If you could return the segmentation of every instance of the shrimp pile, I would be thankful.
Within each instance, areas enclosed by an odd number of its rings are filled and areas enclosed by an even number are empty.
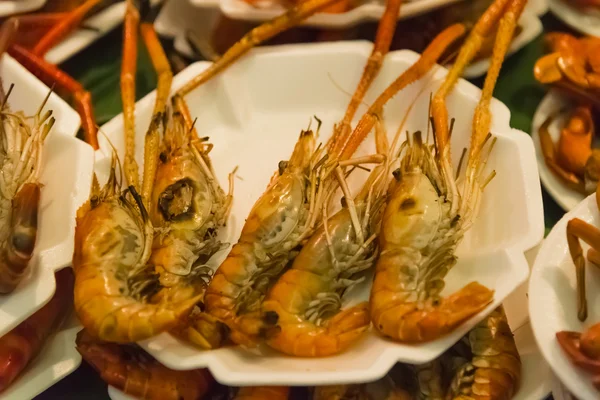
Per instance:
[[[255,46],[337,0],[309,0],[275,19],[254,29],[215,63],[174,93],[168,106],[172,72],[147,15],[129,1],[125,21],[121,85],[124,109],[124,186],[117,172],[117,159],[114,155],[109,178],[102,188],[95,179],[90,199],[78,210],[74,259],[75,283],[75,308],[84,328],[77,341],[80,352],[111,385],[142,398],[200,398],[209,390],[210,380],[205,370],[170,372],[132,344],[166,331],[203,349],[219,348],[226,340],[250,348],[262,343],[288,355],[317,357],[339,354],[357,341],[372,323],[379,334],[400,342],[423,342],[438,339],[484,309],[492,300],[494,292],[474,281],[446,299],[441,296],[446,274],[457,263],[456,248],[476,216],[483,191],[496,172],[486,175],[485,164],[495,142],[491,135],[489,106],[495,82],[526,0],[495,0],[472,30],[447,77],[430,103],[434,145],[416,131],[401,144],[398,133],[390,144],[382,121],[384,105],[400,90],[424,77],[452,44],[466,32],[462,23],[449,27],[432,42],[414,65],[397,78],[375,101],[352,131],[351,123],[390,46],[401,1],[390,0],[380,24],[378,36],[361,79],[343,117],[326,144],[316,144],[322,122],[301,131],[290,158],[280,162],[268,186],[247,217],[238,240],[214,274],[205,263],[226,246],[217,239],[218,231],[227,223],[233,196],[233,172],[230,176],[228,193],[219,186],[208,154],[212,146],[198,135],[184,96],[222,71]],[[510,396],[516,389],[521,365],[502,311],[476,326],[467,339],[470,349],[447,377],[441,364],[417,368],[417,382],[431,376],[422,393],[446,393],[453,398]],[[450,160],[450,134],[445,99],[490,34],[496,34],[492,62],[475,115],[465,174],[457,181]],[[143,174],[140,179],[135,153],[135,71],[137,34],[141,33],[159,77],[153,116],[145,136]],[[375,273],[369,301],[343,309],[345,294],[368,277],[369,269]],[[357,194],[351,192],[346,179],[357,167],[375,165]],[[238,390],[238,398],[287,396],[287,388],[255,388]],[[353,153],[375,127],[376,154],[352,158]],[[343,194],[341,211],[331,214],[333,200],[338,190]],[[482,389],[480,379],[488,379],[490,386]],[[405,389],[398,396],[409,396]]]

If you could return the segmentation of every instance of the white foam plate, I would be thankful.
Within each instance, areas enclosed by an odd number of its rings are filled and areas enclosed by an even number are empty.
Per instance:
[[[514,38],[508,51],[507,57],[517,52],[531,42],[544,30],[540,18],[531,10],[525,10],[522,15],[519,21],[519,25],[522,27],[522,31]],[[486,58],[472,63],[464,72],[463,76],[467,78],[475,78],[486,74],[490,64],[490,59]]]
[[[577,400],[564,386],[556,376],[557,375],[551,374],[553,375],[552,384],[552,392],[553,400]]]
[[[95,29],[79,29],[75,31],[54,47],[48,51],[45,57],[46,60],[55,64],[60,64],[87,47],[102,37],[123,22],[126,9],[126,2],[124,1],[112,5],[92,16],[84,21],[85,25]],[[160,4],[163,0],[150,0],[153,6]]]
[[[529,0],[526,6],[525,10],[528,10],[538,16],[541,16],[545,14],[548,10],[549,9],[548,0]]]
[[[384,3],[377,0],[366,0],[358,6],[346,12],[337,14],[319,13],[307,19],[301,24],[307,26],[337,28],[345,28],[353,26],[366,21],[378,21],[384,13],[385,8]],[[264,8],[259,8],[249,4],[242,0],[220,0],[220,8],[223,13],[229,17],[235,19],[251,21],[264,21],[269,20],[283,13],[285,9],[281,6],[277,4]],[[400,12],[399,19],[403,19],[423,14],[444,6],[464,0],[414,0],[403,2]]]
[[[70,106],[53,93],[44,109],[52,109],[57,122],[44,144],[42,170],[40,180],[43,185],[41,196],[38,235],[34,255],[30,262],[28,274],[11,294],[0,296],[0,336],[6,333],[44,305],[53,295],[55,288],[54,272],[70,265],[74,247],[75,214],[78,208],[88,197],[92,179],[93,167],[93,152],[90,146],[74,137],[80,127],[80,117]],[[13,59],[5,55],[0,63],[1,73],[6,89],[11,82],[16,85],[10,97],[9,102],[13,110],[22,110],[29,115],[34,114],[50,89]]]
[[[572,28],[584,34],[595,36],[600,36],[600,9],[592,9],[582,10],[569,4],[564,0],[548,0],[550,10],[554,15]]]
[[[515,340],[522,362],[522,374],[520,387],[512,400],[541,400],[546,399],[554,385],[550,369],[541,355],[535,341],[529,320],[528,309],[522,306],[527,300],[527,285],[524,284],[507,298],[504,304],[509,322],[513,329]],[[109,397],[113,400],[137,400],[134,398],[111,386],[107,386]],[[526,253],[529,265],[532,265],[540,246],[537,246]],[[555,397],[555,400],[572,400],[570,399],[560,399]]]
[[[591,383],[591,374],[574,366],[561,349],[556,339],[556,333],[563,330],[574,331],[582,331],[600,320],[600,309],[595,305],[599,304],[600,294],[600,271],[587,265],[586,276],[587,294],[589,305],[589,316],[585,323],[580,322],[577,317],[575,268],[568,251],[566,236],[566,225],[570,219],[577,217],[596,226],[600,226],[600,217],[595,200],[595,195],[591,195],[563,217],[554,227],[543,243],[533,267],[529,285],[529,306],[531,322],[535,338],[543,356],[555,374],[571,393],[576,393],[579,400],[589,400],[598,399],[600,394]],[[587,245],[583,248],[587,252]]]
[[[219,382],[235,386],[264,384],[297,385],[372,381],[380,378],[397,362],[420,363],[436,358],[496,307],[528,277],[529,271],[523,252],[537,244],[543,237],[543,215],[540,187],[532,142],[529,135],[509,127],[510,111],[495,99],[491,105],[493,116],[492,130],[499,140],[488,165],[499,173],[487,189],[478,218],[458,250],[459,262],[446,278],[446,295],[474,279],[496,290],[494,303],[451,334],[430,343],[412,346],[392,343],[371,332],[351,349],[339,356],[317,359],[289,358],[265,349],[259,355],[236,348],[225,348],[203,353],[164,334],[139,344],[170,369],[186,369],[208,367]],[[367,41],[284,46],[257,49],[220,76],[190,94],[187,99],[193,113],[202,123],[202,134],[210,136],[215,146],[211,155],[220,182],[225,182],[228,173],[238,164],[239,170],[231,221],[224,235],[228,241],[235,242],[251,206],[262,193],[279,161],[289,157],[300,130],[306,127],[311,116],[316,115],[323,120],[322,141],[327,140],[334,123],[341,118],[348,102],[347,92],[353,91],[373,46]],[[458,132],[470,132],[471,120],[480,90],[462,79],[449,99],[449,113],[457,119],[453,143],[455,150],[467,146],[468,138]],[[417,54],[407,51],[391,52],[365,100],[368,104],[397,76],[416,61]],[[431,80],[421,81],[399,94],[389,103],[387,119],[391,131],[395,131],[408,105],[425,83],[434,91],[447,72],[439,66]],[[154,92],[139,102],[136,112],[136,158],[142,163],[144,134],[149,122],[154,99]],[[429,93],[421,96],[405,127],[409,130],[426,129]],[[122,116],[118,116],[102,128],[119,153],[123,153]],[[101,181],[106,179],[111,151],[108,142],[100,137],[101,150],[96,154],[96,170]],[[180,86],[209,65],[205,62],[194,64],[176,76],[174,87]],[[368,139],[355,155],[374,153],[374,140]],[[349,303],[368,298],[369,287],[362,287]],[[357,174],[349,182],[355,189],[366,176]],[[215,267],[227,254],[223,252],[211,260]],[[269,143],[270,151],[264,152],[264,143]]]
[[[44,6],[47,0],[6,0],[4,1],[0,1],[0,17],[4,17],[16,14],[24,13],[36,10]]]
[[[569,101],[565,97],[555,90],[551,90],[544,98],[537,108],[533,118],[531,135],[534,141],[539,172],[541,181],[544,187],[556,202],[566,211],[571,210],[579,204],[586,196],[566,186],[547,166],[544,159],[539,138],[539,128],[550,114],[554,114],[559,110],[570,105]],[[553,140],[556,144],[560,135],[560,128],[564,122],[564,115],[555,119],[549,130]]]
[[[58,332],[51,336],[45,344],[42,350],[18,379],[0,395],[1,400],[17,400],[32,399],[74,371],[80,366],[82,358],[75,347],[75,341],[77,333],[82,329],[74,315]]]

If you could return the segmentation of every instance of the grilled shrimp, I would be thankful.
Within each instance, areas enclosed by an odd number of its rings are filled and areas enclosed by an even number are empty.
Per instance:
[[[105,382],[127,394],[143,400],[193,400],[202,399],[209,390],[213,384],[213,379],[209,372],[205,369],[182,371],[171,370],[159,363],[138,347],[134,345],[118,345],[97,340],[84,330],[78,333],[76,340],[76,346],[78,351],[82,356],[100,375]]]
[[[66,268],[56,273],[56,290],[54,295],[48,303],[0,339],[0,392],[4,391],[23,371],[38,354],[49,336],[59,327],[67,313],[64,311],[69,309],[72,303],[73,275],[71,269]]]
[[[373,170],[359,194],[353,200],[341,173],[338,173],[347,206],[330,218],[324,212],[323,223],[302,248],[289,270],[284,273],[274,286],[263,303],[263,311],[267,317],[278,316],[277,327],[267,340],[268,345],[284,353],[300,356],[328,356],[344,350],[358,339],[370,324],[368,304],[362,303],[340,312],[343,294],[351,287],[363,280],[363,272],[373,266],[377,253],[376,238],[381,220],[385,199],[384,195],[391,164],[396,160],[388,148],[386,133],[380,123],[376,130],[376,140],[379,157],[386,162]],[[358,125],[357,132],[362,135],[370,130],[365,121],[380,110],[387,101],[405,86],[419,79],[432,67],[448,46],[465,31],[461,25],[455,25],[442,33],[426,50],[417,63],[398,78],[374,103]],[[359,161],[375,161],[376,156],[364,158]]]
[[[491,118],[489,106],[496,80],[518,19],[525,5],[526,0],[495,0],[478,22],[460,51],[456,61],[434,98],[432,105],[435,145],[431,146],[423,142],[421,135],[417,133],[404,144],[401,164],[390,187],[380,235],[380,253],[370,297],[370,308],[373,325],[383,335],[403,342],[421,342],[433,340],[451,331],[487,306],[493,298],[493,291],[473,281],[447,298],[441,298],[445,275],[456,263],[455,249],[477,213],[483,189],[494,176],[483,176],[485,161],[493,146],[494,140],[490,141],[489,129]],[[501,16],[491,64],[475,114],[470,148],[462,192],[458,191],[451,165],[449,139],[451,131],[448,127],[445,99],[464,69],[481,47],[482,39],[490,34]]]
[[[51,110],[41,114],[50,94],[45,98],[38,111],[31,119],[20,112],[11,111],[7,102],[13,88],[12,84],[0,107],[0,187],[0,293],[5,294],[12,292],[24,277],[33,254],[37,236],[38,211],[41,191],[39,176],[41,169],[43,143],[53,126],[55,121]]]
[[[122,343],[135,342],[152,336],[175,326],[180,318],[187,314],[202,297],[194,297],[178,303],[170,302],[150,303],[149,299],[155,295],[160,286],[158,278],[148,261],[151,253],[154,229],[140,197],[133,186],[124,192],[120,191],[115,172],[116,161],[114,157],[109,180],[102,189],[94,185],[90,199],[77,212],[73,266],[75,273],[75,308],[82,325],[99,339]]]
[[[503,308],[499,307],[473,329],[469,333],[465,338],[471,351],[471,359],[462,366],[454,376],[447,395],[447,399],[460,400],[491,400],[510,399],[517,391],[521,375],[521,362],[512,333],[507,321]]]

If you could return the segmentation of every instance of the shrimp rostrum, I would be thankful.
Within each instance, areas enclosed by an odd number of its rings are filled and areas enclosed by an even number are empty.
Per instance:
[[[518,19],[526,3],[524,0],[495,0],[474,27],[459,53],[455,63],[433,99],[431,107],[435,145],[427,144],[417,132],[404,144],[400,168],[395,171],[394,180],[390,186],[380,234],[380,253],[370,297],[370,308],[373,325],[383,335],[402,342],[422,342],[434,340],[450,332],[483,309],[492,301],[493,291],[476,282],[471,282],[455,293],[447,297],[441,295],[446,274],[457,262],[455,250],[477,213],[483,190],[496,173],[486,174],[484,166],[495,141],[489,132],[491,121],[489,105],[500,69]],[[457,181],[451,165],[449,140],[452,129],[448,122],[445,100],[464,69],[477,53],[484,38],[493,32],[500,19],[498,32],[494,47],[492,61],[473,120],[470,147],[464,176]]]
[[[180,114],[175,112],[171,119],[166,107],[172,76],[168,62],[150,22],[144,20],[140,27],[140,11],[128,1],[124,30],[124,44],[121,86],[124,108],[125,143],[124,172],[128,186],[123,192],[116,171],[116,161],[114,157],[108,182],[101,188],[95,180],[90,200],[78,210],[75,249],[73,263],[76,275],[75,294],[75,307],[82,323],[91,335],[103,340],[126,343],[142,340],[176,327],[201,299],[209,275],[203,263],[222,246],[215,238],[215,232],[226,220],[231,199],[217,184],[207,157],[207,145],[193,137],[191,127],[186,127]],[[138,29],[140,29],[159,78],[153,117],[145,137],[143,178],[140,186],[134,146],[135,130],[135,80]],[[139,9],[148,10],[147,3]]]
[[[9,96],[13,89],[12,85],[1,101],[0,108],[0,186],[0,293],[6,294],[12,292],[24,277],[33,254],[37,236],[38,213],[41,191],[39,180],[42,163],[43,144],[54,124],[55,120],[50,110],[42,112],[50,94],[46,97],[33,117],[26,116],[23,112],[11,110],[8,104]]]
[[[373,104],[350,137],[364,137],[375,124],[377,155],[337,162],[336,175],[343,194],[343,208],[328,219],[327,202],[323,203],[322,223],[301,249],[289,269],[278,280],[266,297],[262,309],[266,319],[277,315],[277,325],[268,336],[267,345],[288,354],[299,356],[326,356],[339,353],[355,342],[370,325],[369,305],[365,302],[341,311],[343,297],[351,288],[365,279],[364,273],[374,265],[377,255],[377,239],[386,199],[385,193],[391,166],[397,160],[388,144],[387,134],[378,115],[384,104],[401,89],[422,77],[434,64],[450,44],[463,34],[465,27],[455,24],[433,41],[417,62],[390,85]],[[377,161],[378,157],[382,163],[375,167],[356,196],[352,196],[345,178],[350,171],[345,172],[345,168],[353,168],[358,161]],[[392,143],[397,143],[397,136]]]

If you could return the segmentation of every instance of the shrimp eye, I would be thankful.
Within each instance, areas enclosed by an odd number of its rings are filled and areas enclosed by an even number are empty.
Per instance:
[[[406,211],[412,209],[416,204],[416,202],[414,198],[405,198],[400,205],[400,209],[404,211]]]
[[[282,175],[287,167],[288,165],[288,161],[285,161],[283,160],[279,162],[278,167],[279,175]]]
[[[185,179],[173,184],[166,188],[159,196],[158,206],[165,219],[169,221],[174,220],[182,220],[193,214],[193,202],[194,190],[192,184],[189,180]]]
[[[342,208],[347,208],[347,202],[345,196],[342,196],[340,200]]]
[[[402,176],[400,168],[398,168],[392,172],[393,177],[398,181],[400,181]]]
[[[167,159],[167,157],[165,153],[166,152],[162,152],[159,154],[159,158],[161,162],[166,163]]]

